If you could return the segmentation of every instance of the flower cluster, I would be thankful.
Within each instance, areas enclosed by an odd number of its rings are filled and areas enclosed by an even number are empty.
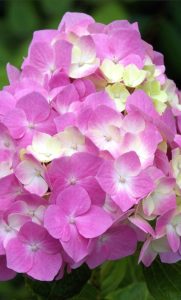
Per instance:
[[[66,13],[57,30],[43,30],[35,32],[27,56],[24,60],[20,71],[8,63],[7,71],[10,84],[0,92],[0,280],[12,279],[17,272],[26,274],[38,280],[49,281],[62,278],[65,269],[69,271],[85,263],[92,269],[108,260],[115,260],[135,253],[138,242],[142,243],[139,260],[148,267],[158,254],[162,262],[172,263],[181,260],[181,96],[173,81],[167,79],[162,55],[154,51],[151,45],[142,40],[136,23],[131,24],[127,21],[115,21],[107,25],[96,23],[90,16],[80,13]]]

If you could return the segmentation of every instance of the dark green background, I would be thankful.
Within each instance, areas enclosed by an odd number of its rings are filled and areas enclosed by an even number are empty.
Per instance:
[[[143,38],[148,42],[154,45],[155,50],[162,52],[165,56],[166,72],[169,77],[175,80],[178,87],[181,87],[181,0],[176,1],[172,0],[168,1],[137,1],[129,0],[125,1],[111,0],[28,0],[0,0],[0,87],[7,83],[5,68],[7,62],[20,67],[23,58],[27,53],[27,47],[32,37],[33,31],[46,28],[57,28],[63,14],[67,11],[81,11],[91,14],[97,21],[107,23],[117,19],[127,19],[132,22],[138,21]],[[132,264],[129,265],[128,271],[129,275],[123,283],[129,285],[129,289],[123,285],[122,289],[116,290],[120,285],[121,277],[123,273],[123,269],[127,270],[124,261],[117,263],[108,267],[112,268],[105,276],[105,280],[102,280],[104,294],[113,293],[105,298],[117,300],[121,299],[130,300],[135,299],[139,300],[154,299],[149,296],[144,283],[142,282],[143,278],[138,276],[137,267],[133,268],[130,276],[130,268]],[[29,290],[24,287],[24,280],[19,276],[17,279],[9,283],[0,283],[0,300],[9,300],[20,299],[27,300],[36,298],[28,296]],[[138,295],[135,291],[145,296]],[[103,272],[107,269],[103,268]]]

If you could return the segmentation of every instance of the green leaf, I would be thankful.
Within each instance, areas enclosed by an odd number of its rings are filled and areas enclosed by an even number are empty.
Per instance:
[[[112,2],[105,2],[104,4],[97,8],[93,14],[93,16],[97,22],[108,23],[113,21],[117,19],[119,20],[124,19],[128,19],[128,14],[124,6],[115,2],[111,1]]]
[[[80,294],[70,299],[73,300],[95,300],[97,297],[97,289],[91,285],[90,284],[86,284],[80,293]]]
[[[165,63],[169,77],[173,78],[171,79],[178,78],[179,81],[181,77],[181,67],[177,67],[181,65],[181,57],[180,53],[181,45],[181,38],[179,30],[175,27],[173,23],[163,18],[160,21],[158,28],[157,35],[158,33],[158,39],[159,51],[163,52],[165,56]]]
[[[149,293],[147,289],[146,284],[143,282],[137,282],[139,283],[134,283],[124,288],[116,290],[117,291],[110,293],[107,297],[106,295],[106,300],[127,300],[125,299],[134,300],[150,300],[154,298],[150,298]]]
[[[102,295],[104,296],[113,291],[118,287],[122,280],[125,274],[126,269],[127,265],[127,260],[125,259],[120,259],[122,260],[112,262],[108,262],[104,264],[101,268],[101,287]]]
[[[22,37],[26,37],[27,35],[32,33],[33,31],[37,29],[39,21],[39,17],[38,17],[32,1],[28,0],[24,1],[14,0],[9,0],[7,8],[8,8],[7,23],[8,24],[12,34],[18,37],[18,38]]]
[[[42,8],[44,12],[48,15],[58,15],[59,17],[59,23],[61,17],[66,11],[70,10],[72,2],[72,0],[60,1],[62,0],[41,0]]]
[[[55,300],[58,296],[61,300],[65,300],[70,298],[79,293],[90,277],[91,273],[90,269],[85,265],[83,265],[79,268],[74,270],[69,274],[65,274],[63,278],[61,280],[50,282],[43,282],[26,278],[26,283],[31,289],[34,293],[36,295],[38,295],[42,297],[42,299],[51,300]]]
[[[150,292],[155,298],[157,300],[180,300],[181,298],[181,262],[179,262],[175,264],[167,264],[161,263],[159,259],[158,259],[153,262],[153,263],[149,268],[143,267],[143,270],[147,285]]]

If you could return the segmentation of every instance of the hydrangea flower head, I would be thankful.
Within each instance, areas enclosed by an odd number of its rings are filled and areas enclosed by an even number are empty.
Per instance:
[[[23,273],[37,280],[51,281],[62,276],[65,267],[70,270],[85,263],[92,269],[109,260],[116,260],[135,253],[138,241],[142,243],[139,260],[149,267],[158,254],[162,262],[172,263],[181,259],[181,101],[180,92],[174,83],[166,77],[163,56],[142,40],[137,23],[131,24],[127,21],[115,21],[107,25],[96,23],[92,17],[82,13],[66,13],[56,30],[41,30],[34,33],[27,55],[20,69],[8,64],[7,69],[9,84],[0,91],[0,280],[12,279],[18,273]]]

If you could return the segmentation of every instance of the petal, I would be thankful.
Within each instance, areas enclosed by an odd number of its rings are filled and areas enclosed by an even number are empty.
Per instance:
[[[65,214],[59,206],[55,205],[50,205],[45,212],[44,219],[44,225],[50,234],[52,236],[55,238],[60,239],[64,241],[68,241],[70,238],[70,227],[68,223],[68,219],[66,218]]]
[[[135,112],[139,112],[145,117],[149,120],[153,120],[157,118],[159,118],[159,116],[155,109],[152,101],[151,98],[149,98],[145,92],[141,90],[137,90],[134,92],[127,98],[126,107],[127,112],[131,112],[131,111]]]
[[[13,279],[16,275],[16,273],[12,270],[8,268],[7,269],[7,265],[6,256],[0,256],[0,281],[5,281]]]
[[[155,236],[155,234],[153,229],[149,223],[145,220],[142,218],[138,216],[132,216],[134,217],[129,217],[129,219],[131,222],[132,223],[143,231],[143,232],[148,233],[153,236]]]
[[[173,252],[177,252],[180,246],[180,236],[178,236],[174,227],[170,224],[168,224],[166,228],[166,230],[168,242]]]
[[[54,61],[53,50],[49,44],[44,42],[34,42],[30,49],[29,58],[31,64],[32,64],[42,71],[46,71],[50,70],[53,65],[54,65]]]
[[[40,176],[34,176],[34,177],[31,182],[24,186],[25,189],[31,193],[35,194],[39,196],[43,196],[47,191],[48,190],[48,186],[45,180]]]
[[[19,181],[23,184],[27,184],[31,183],[31,182],[36,175],[35,165],[30,161],[26,160],[24,160],[18,164],[15,170],[15,174]]]
[[[16,139],[22,138],[26,131],[26,129],[28,125],[25,113],[21,110],[19,109],[15,109],[13,110],[12,110],[4,117],[3,122],[4,124],[8,129],[12,137]]]
[[[128,179],[129,191],[130,195],[133,197],[139,198],[140,197],[142,198],[146,196],[152,191],[153,191],[154,185],[152,180],[149,176],[145,171],[142,171],[138,176]]]
[[[10,240],[7,245],[6,247],[7,267],[19,273],[24,273],[28,272],[31,268],[33,264],[33,257],[32,252],[28,248],[26,244],[21,243],[18,239],[19,238],[15,238],[11,240]]]
[[[108,241],[110,250],[108,259],[112,260],[119,259],[123,257],[131,255],[135,252],[137,244],[137,238],[135,233],[133,229],[126,225],[121,224],[111,228],[107,233],[109,237]]]
[[[45,99],[40,93],[36,92],[33,92],[29,94],[19,99],[19,100],[17,103],[17,108],[18,108],[24,111],[26,115],[28,121],[35,123],[40,122],[48,118],[48,117],[50,113],[50,109],[48,103]],[[32,109],[33,106],[33,111]],[[42,109],[43,106],[43,111]]]
[[[40,251],[35,252],[33,264],[32,268],[26,273],[35,279],[43,281],[52,281],[55,277],[59,271],[61,267],[62,263],[62,258],[60,253],[54,254],[48,254],[43,251],[39,250]]]
[[[88,256],[86,260],[86,262],[91,270],[92,269],[93,269],[100,265],[105,261],[108,259],[109,254],[110,250],[109,249],[109,245],[106,243],[102,243],[101,238],[96,240],[92,240],[91,247],[93,247],[93,249],[91,253]]]
[[[61,114],[63,114],[69,112],[70,112],[70,107],[71,103],[72,103],[79,100],[79,95],[74,85],[73,84],[69,84],[61,89],[60,91],[56,96],[51,103],[52,103],[52,105],[56,110],[58,112]]]
[[[141,166],[139,158],[136,153],[137,152],[132,151],[130,152],[128,152],[122,155],[116,160],[114,165],[116,170],[117,170],[120,175],[124,177],[131,176],[136,176],[140,172]]]
[[[112,161],[105,161],[101,166],[98,171],[96,178],[98,182],[104,191],[111,195],[116,193],[117,189],[116,188],[115,176],[115,172],[114,168],[113,163]]]
[[[153,251],[150,245],[150,239],[149,239],[145,241],[141,250],[139,258],[139,262],[142,261],[145,266],[148,267],[149,267],[156,257],[157,255],[158,254],[154,251]]]
[[[127,211],[130,208],[135,204],[136,204],[136,199],[132,197],[128,194],[126,190],[122,190],[120,191],[116,194],[112,195],[112,200],[120,207],[123,212]]]
[[[58,69],[59,68],[63,69],[66,73],[67,75],[70,66],[71,60],[72,44],[64,40],[59,40],[55,43],[54,47],[55,51],[55,65]]]
[[[46,237],[47,233],[46,229],[39,225],[35,223],[31,222],[26,222],[21,228],[18,234],[18,237],[21,242],[22,240],[22,243],[26,243],[28,245],[32,243],[37,242],[39,243],[43,241]]]
[[[175,253],[171,252],[168,252],[164,253],[160,253],[160,259],[162,263],[168,263],[166,264],[170,263],[172,264],[177,262],[181,260],[181,255],[177,252]]]
[[[88,212],[82,216],[76,218],[76,225],[78,230],[80,234],[86,238],[93,238],[98,236],[104,233],[112,224],[112,219],[108,213],[107,213],[100,207],[92,205]],[[95,221],[98,220],[97,222]]]
[[[90,207],[91,203],[91,201],[88,194],[84,189],[80,187],[75,185],[76,186],[71,186],[62,192],[57,199],[57,203],[63,212],[68,216],[70,216],[70,215],[74,217],[81,215],[87,212]]]
[[[88,253],[88,246],[89,240],[81,236],[77,230],[76,226],[75,225],[71,225],[70,229],[71,231],[70,236],[71,234],[71,238],[66,242],[60,241],[66,253],[76,262],[77,262],[83,259]]]

